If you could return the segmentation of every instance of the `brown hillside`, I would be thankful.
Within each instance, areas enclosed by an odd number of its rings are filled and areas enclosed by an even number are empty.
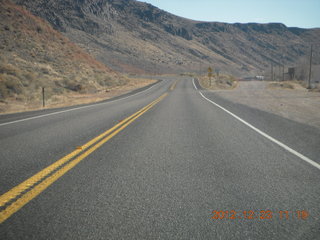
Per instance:
[[[94,92],[106,86],[114,86],[124,84],[127,80],[123,77],[96,60],[79,47],[73,43],[67,38],[54,29],[45,21],[33,15],[27,10],[8,1],[1,1],[0,9],[0,100],[4,103],[11,98],[25,103],[40,102],[41,92],[41,88],[45,86],[47,100],[54,101],[54,97],[68,93],[76,92],[87,93]]]

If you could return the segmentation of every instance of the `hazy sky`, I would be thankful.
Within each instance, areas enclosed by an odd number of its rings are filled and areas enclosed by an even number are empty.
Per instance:
[[[238,22],[242,23],[253,22],[263,23],[276,22],[280,22],[290,27],[302,27],[307,28],[320,27],[320,0],[142,0],[169,12],[177,15],[195,20],[212,21],[226,22],[231,23]]]

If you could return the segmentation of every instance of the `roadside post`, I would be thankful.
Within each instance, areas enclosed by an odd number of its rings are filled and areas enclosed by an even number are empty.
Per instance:
[[[46,88],[42,87],[42,104],[44,108],[45,106],[45,89]]]
[[[209,67],[208,70],[209,84],[210,87],[212,84],[211,79],[213,75],[212,73],[213,71],[211,67]]]

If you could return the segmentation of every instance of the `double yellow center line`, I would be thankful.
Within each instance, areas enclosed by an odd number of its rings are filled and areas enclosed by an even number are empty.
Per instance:
[[[74,151],[50,165],[36,174],[10,190],[4,194],[0,196],[0,224],[2,223],[30,201],[37,196],[57,180],[74,167],[80,162],[124,129],[134,121],[158,103],[166,97],[169,93],[164,93],[164,94],[146,106],[108,130],[81,146]]]
[[[171,91],[173,91],[175,88],[179,80],[177,80],[171,85],[170,90]]]

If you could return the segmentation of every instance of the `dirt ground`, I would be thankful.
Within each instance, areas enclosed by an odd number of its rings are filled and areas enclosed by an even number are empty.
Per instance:
[[[71,93],[66,95],[59,95],[53,96],[49,99],[46,100],[46,105],[45,109],[62,107],[83,104],[92,103],[101,101],[125,94],[139,88],[141,88],[156,82],[156,80],[150,79],[135,78],[131,78],[129,83],[125,85],[107,89],[96,93],[88,94]],[[18,101],[15,99],[9,99],[4,102],[0,102],[0,114],[7,114],[12,113],[29,111],[43,109],[42,105],[42,101],[34,102],[28,102]]]
[[[231,101],[242,104],[278,115],[302,123],[310,125],[315,127],[320,128],[320,92],[310,92],[298,84],[294,83],[290,83],[290,87],[286,84],[278,84],[262,81],[240,81],[237,88],[230,90],[215,90],[214,92],[218,95]]]

